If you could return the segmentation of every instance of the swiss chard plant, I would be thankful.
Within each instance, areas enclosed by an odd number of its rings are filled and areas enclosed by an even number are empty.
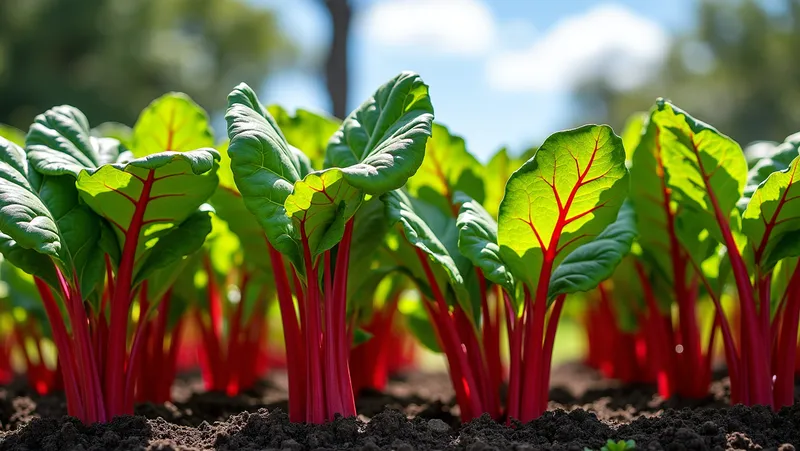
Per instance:
[[[463,202],[474,202],[473,198],[482,200],[485,194],[481,165],[466,149],[463,139],[452,134],[443,126],[434,123],[433,134],[427,145],[425,161],[416,175],[409,180],[406,190],[398,190],[383,196],[387,213],[392,223],[398,224],[410,248],[402,256],[404,266],[418,283],[422,296],[422,305],[432,327],[438,347],[446,356],[455,393],[461,409],[461,419],[466,421],[486,413],[497,419],[502,415],[500,391],[504,378],[501,356],[501,340],[502,302],[494,297],[490,306],[489,288],[484,273],[459,251],[459,211]]]
[[[654,121],[649,121],[632,157],[631,178],[636,189],[630,193],[636,211],[642,255],[636,263],[638,275],[650,312],[670,318],[665,312],[674,302],[678,312],[677,328],[673,331],[672,321],[668,320],[656,325],[661,331],[650,344],[657,369],[660,393],[667,398],[675,393],[688,397],[699,398],[706,395],[711,379],[711,354],[714,350],[702,344],[697,306],[700,276],[692,261],[699,265],[713,249],[709,245],[709,241],[698,236],[688,245],[679,239],[682,220],[687,222],[685,205],[679,202],[673,189],[668,183],[665,167],[665,151],[661,138],[662,132]],[[675,346],[680,346],[681,353],[674,353]]]
[[[496,228],[492,217],[467,203],[462,205],[459,247],[490,280],[503,288],[510,353],[509,391],[506,403],[506,417],[526,422],[538,417],[546,408],[551,360],[558,321],[567,294],[590,290],[609,277],[630,248],[635,235],[631,209],[621,207],[628,192],[628,173],[625,163],[625,152],[620,138],[607,126],[589,125],[551,135],[528,161],[514,173],[507,182]]]
[[[384,196],[390,218],[399,224],[418,259],[408,259],[408,268],[417,281],[439,345],[447,357],[463,421],[487,413],[496,418],[504,417],[528,421],[539,416],[546,407],[550,367],[556,328],[566,294],[591,289],[608,277],[629,249],[635,233],[630,208],[620,209],[629,187],[623,145],[608,127],[589,126],[552,135],[536,153],[509,178],[499,212],[499,224],[475,198],[484,196],[482,183],[475,180],[468,158],[453,158],[431,163],[431,181],[419,188],[414,183],[423,171],[409,181],[408,192],[399,190]],[[501,321],[505,323],[510,350],[509,392],[504,407],[500,398],[500,387],[504,380],[499,352]],[[436,151],[430,147],[443,144],[435,129],[427,153]],[[454,138],[445,134],[452,145]],[[497,303],[492,309],[490,299]]]
[[[293,420],[319,423],[333,419],[336,414],[355,416],[355,406],[348,366],[348,358],[354,332],[347,318],[347,297],[351,247],[361,245],[353,241],[354,219],[366,196],[377,196],[404,185],[422,163],[433,114],[427,87],[416,74],[402,73],[382,86],[346,119],[328,142],[323,160],[325,169],[314,171],[308,157],[289,142],[271,114],[259,102],[254,92],[245,85],[240,85],[230,94],[226,117],[230,142],[228,151],[235,182],[247,208],[254,215],[266,233],[284,329],[289,377],[290,416]]]
[[[675,240],[685,251],[685,258],[717,307],[717,318],[722,334],[731,382],[732,403],[760,404],[778,407],[793,403],[793,372],[797,335],[798,310],[795,295],[800,271],[795,271],[797,254],[794,235],[799,228],[794,188],[797,179],[798,141],[791,138],[749,170],[745,156],[738,144],[709,125],[701,122],[667,101],[659,100],[650,117],[653,144],[661,149],[666,186],[681,207],[676,220]],[[741,323],[739,336],[735,337],[720,304],[720,289],[727,276],[732,278],[738,295]],[[706,275],[701,267],[705,248],[702,244],[704,237],[723,246],[725,255],[716,281]]]
[[[0,193],[0,249],[8,261],[35,277],[35,282],[48,316],[60,358],[69,413],[85,422],[107,421],[116,415],[132,413],[141,344],[140,332],[149,312],[144,312],[131,338],[131,307],[138,292],[156,301],[168,287],[173,266],[200,247],[210,228],[209,212],[199,208],[210,196],[217,186],[216,168],[219,155],[213,148],[204,148],[211,136],[205,113],[185,96],[172,93],[153,102],[143,112],[133,130],[131,149],[126,149],[117,139],[92,136],[86,117],[74,107],[58,106],[38,116],[26,137],[24,148],[0,138]]]

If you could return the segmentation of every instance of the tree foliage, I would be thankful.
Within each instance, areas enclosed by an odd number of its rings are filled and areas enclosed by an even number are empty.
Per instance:
[[[654,71],[656,78],[631,91],[617,91],[601,79],[592,80],[580,87],[575,94],[582,117],[576,119],[579,123],[590,117],[592,121],[607,122],[619,130],[631,111],[645,111],[656,97],[662,96],[674,101],[730,134],[732,138],[743,144],[759,140],[782,141],[784,137],[796,131],[800,118],[800,61],[795,56],[800,44],[800,0],[784,0],[769,2],[754,0],[704,0],[697,3],[695,28],[677,36],[662,67]]]
[[[131,124],[150,100],[168,91],[183,91],[210,110],[222,110],[229,87],[243,80],[257,85],[280,61],[280,57],[291,55],[293,49],[279,31],[273,13],[244,0],[49,0],[43,1],[9,0],[0,2],[0,106],[0,122],[23,128],[29,125],[34,115],[58,104],[70,104],[79,108],[94,122],[115,121]]]

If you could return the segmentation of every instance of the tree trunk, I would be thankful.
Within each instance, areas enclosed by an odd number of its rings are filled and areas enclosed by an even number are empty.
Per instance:
[[[330,13],[332,21],[332,40],[325,67],[327,89],[331,100],[333,116],[344,118],[347,113],[348,81],[348,41],[352,10],[348,0],[324,0],[325,4]]]

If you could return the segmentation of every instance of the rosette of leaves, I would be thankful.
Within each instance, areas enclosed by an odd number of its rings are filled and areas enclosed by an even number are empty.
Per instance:
[[[515,320],[508,325],[511,350],[510,389],[506,415],[528,422],[539,416],[546,407],[551,354],[558,319],[566,294],[591,290],[612,274],[615,268],[628,252],[635,235],[632,214],[621,206],[628,193],[628,175],[625,150],[620,138],[607,126],[588,125],[551,135],[528,161],[512,174],[507,183],[497,222],[484,210],[474,204],[464,203],[460,220],[460,246],[463,253],[494,283],[502,287]],[[545,321],[548,308],[551,312],[549,321]],[[528,331],[522,343],[522,330]]]
[[[694,249],[699,231],[724,246],[725,264],[720,269],[719,278],[724,281],[723,267],[731,274],[738,294],[743,323],[739,340],[734,340],[718,299],[719,288],[714,288],[702,270],[697,272],[718,308],[732,384],[732,398],[734,402],[779,406],[789,402],[791,370],[787,366],[794,366],[795,337],[800,306],[791,293],[800,276],[781,285],[775,285],[774,268],[780,262],[790,263],[798,255],[794,237],[800,228],[800,210],[795,203],[798,159],[798,140],[796,135],[788,138],[785,143],[766,149],[758,160],[752,159],[750,167],[740,146],[730,138],[667,101],[660,99],[651,113],[650,120],[657,133],[655,144],[661,147],[667,187],[671,190],[682,209],[683,222],[678,225],[677,238],[685,248]],[[777,335],[779,353],[766,352]],[[782,288],[786,291],[784,296],[773,296],[770,291]],[[699,266],[699,262],[689,253],[693,265]],[[771,305],[776,298],[778,305]]]
[[[299,316],[293,304],[288,273],[277,271],[276,282],[288,348],[298,342],[300,333],[306,334],[305,349],[287,349],[297,360],[290,359],[290,380],[297,381],[294,390],[290,385],[290,414],[292,418],[318,423],[333,418],[334,413],[355,414],[346,366],[349,347],[346,313],[347,283],[354,218],[367,195],[375,196],[400,187],[417,171],[424,157],[424,145],[429,135],[433,113],[427,87],[417,74],[402,73],[385,84],[344,120],[328,142],[323,160],[325,169],[313,172],[310,158],[293,144],[305,147],[315,160],[319,162],[319,139],[301,139],[283,131],[276,120],[247,85],[240,85],[230,94],[226,117],[230,142],[228,150],[234,180],[247,208],[261,225],[269,243],[273,268],[284,268],[284,256],[291,264],[290,272],[302,283],[294,285],[295,295],[301,299]],[[323,377],[326,397],[310,396],[303,399],[306,384],[312,387],[310,393],[322,393]],[[312,345],[322,331],[322,320],[326,324],[322,346]],[[306,355],[311,368],[303,369],[300,362]],[[296,126],[289,120],[288,128]]]
[[[210,227],[208,213],[199,208],[217,187],[216,168],[219,156],[215,150],[198,148],[210,134],[205,113],[184,95],[170,94],[157,100],[144,111],[134,130],[133,148],[129,151],[116,139],[92,136],[87,119],[79,110],[69,106],[55,107],[36,117],[26,138],[26,151],[4,142],[2,152],[7,164],[9,190],[3,204],[4,255],[22,269],[46,281],[65,298],[74,328],[74,340],[85,343],[77,347],[78,371],[92,372],[81,396],[85,401],[79,416],[86,421],[101,421],[132,410],[132,390],[126,390],[125,365],[127,327],[133,292],[150,278],[200,247]],[[100,315],[104,275],[109,277],[110,330],[103,383],[99,379],[100,372],[89,351],[89,338],[82,321],[84,299],[91,301],[93,315]],[[58,317],[48,312],[51,322]]]

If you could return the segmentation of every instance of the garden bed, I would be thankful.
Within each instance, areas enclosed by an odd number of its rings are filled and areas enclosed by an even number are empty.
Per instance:
[[[718,379],[712,386],[711,395],[702,401],[662,400],[650,386],[623,386],[602,379],[593,371],[575,363],[555,369],[548,412],[539,419],[516,428],[507,428],[485,417],[460,426],[457,419],[458,408],[452,404],[452,390],[446,375],[419,373],[391,381],[385,392],[362,393],[358,401],[359,418],[342,419],[320,426],[289,423],[286,413],[285,375],[277,374],[256,389],[235,397],[202,391],[202,385],[197,377],[185,377],[172,389],[177,402],[163,405],[143,404],[136,406],[137,416],[119,417],[109,424],[84,427],[78,421],[65,416],[66,408],[63,396],[32,396],[21,384],[0,388],[0,421],[3,429],[0,449],[162,449],[416,449],[598,449],[609,439],[635,440],[638,449],[794,449],[788,444],[800,444],[800,408],[798,404],[775,413],[765,408],[727,407],[727,379]]]

